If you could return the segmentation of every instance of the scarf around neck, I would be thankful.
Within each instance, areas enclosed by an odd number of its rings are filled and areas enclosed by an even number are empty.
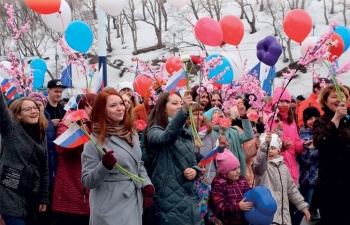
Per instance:
[[[117,136],[122,139],[124,139],[132,148],[133,144],[133,137],[131,132],[126,129],[125,128],[123,125],[113,125],[109,123],[107,123],[106,126],[106,136]],[[97,134],[100,134],[101,131],[99,125],[97,124],[93,124],[92,129],[93,132]]]

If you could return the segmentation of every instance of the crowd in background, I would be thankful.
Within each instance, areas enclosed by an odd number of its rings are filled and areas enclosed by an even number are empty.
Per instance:
[[[81,94],[76,97],[77,106],[66,108],[67,99],[61,99],[64,86],[60,80],[55,79],[48,82],[48,96],[33,91],[29,96],[8,101],[0,94],[0,123],[1,141],[0,164],[0,224],[13,225],[45,225],[164,224],[213,224],[218,225],[249,224],[243,213],[254,208],[254,204],[243,197],[245,193],[258,185],[264,185],[269,189],[278,206],[272,224],[299,225],[303,218],[323,225],[350,224],[346,205],[350,200],[350,187],[346,165],[350,158],[350,133],[349,88],[341,85],[339,93],[334,85],[323,79],[313,85],[313,90],[308,99],[301,95],[294,98],[282,87],[276,88],[272,97],[266,97],[264,109],[256,109],[249,102],[249,94],[237,97],[237,105],[228,110],[223,110],[223,99],[219,90],[210,92],[196,85],[182,94],[165,92],[159,94],[155,104],[150,104],[151,89],[141,101],[134,93],[132,83],[122,82],[115,88],[108,87],[96,94]],[[84,110],[89,117],[82,126],[91,134],[93,140],[74,148],[65,148],[55,144],[54,140],[62,135],[69,127],[65,119],[78,110]],[[115,167],[116,162],[133,174],[143,178],[144,182],[136,182]],[[202,159],[216,147],[217,157],[203,166]],[[148,126],[142,131],[136,130],[134,120],[143,120]],[[227,118],[230,125],[224,128],[216,122]],[[194,127],[190,120],[190,111],[194,119]],[[194,128],[198,132],[198,136],[194,135]],[[102,153],[96,145],[102,146]]]

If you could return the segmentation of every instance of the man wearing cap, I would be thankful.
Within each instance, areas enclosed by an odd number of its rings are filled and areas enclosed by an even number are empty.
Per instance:
[[[58,123],[61,121],[64,116],[66,112],[61,104],[59,103],[61,99],[62,95],[63,88],[64,88],[68,87],[62,84],[61,80],[57,79],[54,79],[49,81],[47,85],[48,91],[48,95],[47,100],[48,98],[48,103],[45,109],[48,112],[55,127],[57,127]]]

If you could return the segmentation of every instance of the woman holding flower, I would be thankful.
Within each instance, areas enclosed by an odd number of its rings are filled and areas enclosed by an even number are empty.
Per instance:
[[[151,156],[152,164],[152,181],[155,187],[154,202],[150,209],[150,217],[153,225],[172,224],[177,224],[198,225],[202,222],[197,205],[198,203],[197,195],[196,180],[201,176],[201,170],[197,164],[194,149],[191,130],[184,126],[189,116],[189,107],[193,102],[192,97],[187,90],[183,98],[177,93],[171,95],[168,91],[161,94],[158,99],[146,130],[146,147]]]
[[[75,148],[65,148],[57,145],[58,158],[58,162],[56,178],[54,189],[52,207],[52,211],[56,212],[56,225],[74,225],[79,224],[84,225],[88,225],[90,212],[89,203],[89,190],[84,187],[81,182],[82,171],[81,164],[81,157],[84,145],[81,145]],[[74,116],[84,114],[82,120],[88,121],[87,115],[89,115],[93,106],[96,94],[89,93],[82,96],[78,103],[78,111],[74,110],[68,111],[65,115],[62,122],[59,123],[57,127],[57,137],[63,134],[68,128],[69,119]]]
[[[318,176],[319,180],[320,196],[320,212],[322,224],[330,225],[331,224],[350,224],[350,219],[348,213],[349,206],[342,206],[349,203],[350,199],[350,187],[349,172],[350,150],[349,144],[350,142],[350,121],[348,117],[350,113],[346,106],[349,100],[349,92],[343,87],[339,85],[338,94],[335,85],[328,85],[319,96],[319,102],[324,114],[313,123],[313,145],[319,150],[319,172]]]
[[[84,186],[90,190],[90,224],[103,225],[123,225],[127,224],[142,225],[143,201],[143,196],[148,197],[153,195],[155,189],[152,185],[141,160],[141,151],[139,143],[139,139],[134,128],[134,124],[126,110],[122,97],[114,90],[102,90],[97,96],[90,114],[90,118],[92,125],[92,130],[91,141],[84,145],[84,150],[82,154],[82,181]],[[120,169],[120,166],[134,176],[127,175]],[[135,175],[141,177],[143,182],[138,179],[134,179]],[[101,146],[105,153],[100,153]]]
[[[240,168],[242,176],[245,176],[246,172],[246,159],[245,152],[242,146],[242,144],[254,138],[253,130],[250,122],[246,114],[246,109],[243,103],[240,100],[237,105],[237,109],[242,120],[243,133],[239,132],[236,128],[231,126],[231,121],[227,118],[225,118],[223,112],[218,108],[212,108],[205,113],[204,112],[204,116],[210,120],[213,124],[220,123],[213,126],[213,133],[216,138],[219,138],[221,132],[224,134],[229,144],[229,148],[232,153],[237,157],[240,163]]]

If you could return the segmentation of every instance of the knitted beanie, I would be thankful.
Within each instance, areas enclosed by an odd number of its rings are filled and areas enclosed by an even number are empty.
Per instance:
[[[273,133],[271,137],[271,141],[269,145],[271,148],[271,146],[276,147],[279,152],[282,146],[282,142],[278,135]],[[260,142],[260,143],[264,143],[265,141],[266,134],[264,133],[262,133],[259,138]]]
[[[291,96],[288,90],[286,88],[284,91],[281,97],[281,94],[283,90],[283,88],[281,87],[277,87],[274,92],[272,102],[273,106],[278,100],[285,100],[291,102]]]
[[[124,89],[127,88],[132,89],[130,90],[134,91],[133,85],[131,83],[127,81],[124,81],[118,84],[116,90],[117,88],[118,93],[119,92]]]
[[[240,162],[239,161],[233,154],[229,149],[225,149],[223,153],[218,153],[216,159],[217,167],[218,169],[218,173],[225,175],[229,172],[235,169],[240,166]]]
[[[306,125],[307,121],[308,120],[312,117],[318,117],[316,118],[320,117],[320,113],[319,111],[316,107],[310,106],[306,108],[303,112],[303,117],[304,125]]]
[[[205,117],[211,121],[212,121],[212,115],[215,110],[219,110],[222,114],[222,110],[216,107],[214,107],[210,109],[202,115],[206,116]]]
[[[35,92],[31,92],[28,96],[28,97],[33,99],[34,101],[38,101],[43,102],[41,103],[45,106],[43,107],[46,108],[47,102],[47,100],[45,96],[41,93]]]

